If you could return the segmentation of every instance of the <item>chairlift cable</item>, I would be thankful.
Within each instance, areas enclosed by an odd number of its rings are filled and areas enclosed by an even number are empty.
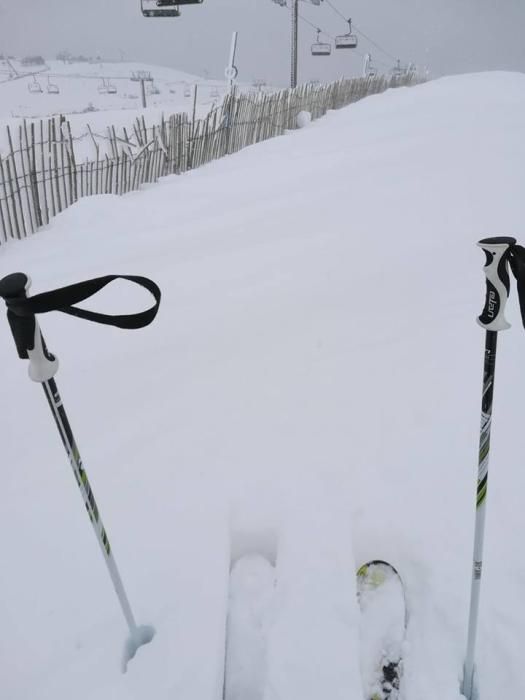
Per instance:
[[[318,30],[324,35],[328,37],[334,41],[334,37],[330,34],[321,28],[320,29],[319,25],[314,24],[308,20],[303,16],[300,13],[298,18],[311,27],[316,31],[318,31]]]
[[[390,58],[395,61],[397,61],[397,57],[395,57],[389,52],[382,48],[378,43],[373,40],[368,36],[354,24],[354,28],[356,32],[381,51]]]
[[[348,21],[348,18],[343,15],[330,1],[331,0],[325,0],[325,1],[332,9],[337,14],[346,22]]]
[[[320,30],[322,34],[329,38],[333,41],[335,41],[335,37],[328,32],[322,29],[308,20],[303,16],[300,13],[298,18],[315,30]],[[383,66],[390,69],[390,65],[384,61],[377,58],[374,62]],[[354,48],[354,53],[364,58],[366,54]]]

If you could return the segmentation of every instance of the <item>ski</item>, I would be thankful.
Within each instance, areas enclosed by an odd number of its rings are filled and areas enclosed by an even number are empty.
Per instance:
[[[360,629],[361,669],[366,700],[398,700],[399,691],[403,662],[402,654],[407,622],[407,612],[403,582],[396,569],[384,560],[372,560],[362,565],[357,572],[357,594],[361,612]]]
[[[227,619],[223,700],[242,700],[246,697],[259,699],[263,697],[266,682],[267,646],[267,616],[271,605],[276,583],[276,573],[274,565],[259,553],[252,553],[237,560],[231,568]],[[405,638],[407,619],[404,585],[396,569],[385,560],[372,560],[362,565],[356,572],[356,590],[360,613],[359,634],[360,640],[360,668],[365,700],[398,700],[403,666],[403,646]]]

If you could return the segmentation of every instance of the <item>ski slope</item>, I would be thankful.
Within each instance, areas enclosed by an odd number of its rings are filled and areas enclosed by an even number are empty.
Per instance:
[[[16,148],[19,130],[24,120],[35,121],[35,139],[39,138],[41,120],[44,120],[44,135],[47,128],[47,117],[66,114],[76,145],[77,158],[95,158],[94,141],[98,142],[102,155],[107,147],[108,128],[114,126],[119,133],[125,127],[130,133],[137,118],[143,118],[148,127],[159,124],[162,116],[185,112],[192,118],[195,98],[195,116],[203,119],[212,109],[220,104],[229,88],[226,81],[211,80],[166,67],[133,62],[77,62],[69,63],[47,60],[44,66],[24,66],[17,60],[8,61],[0,59],[0,154],[10,151],[6,126],[10,128]],[[147,108],[142,108],[141,83],[130,81],[131,75],[141,72],[149,73],[154,79],[153,84],[146,83]],[[259,88],[240,83],[236,88],[243,92],[257,92]],[[29,88],[35,81],[43,92],[30,92]],[[58,94],[48,93],[49,85],[58,88]],[[260,86],[266,92],[274,92],[274,87]],[[108,86],[117,91],[113,95],[107,92]]]
[[[151,84],[146,86],[148,107],[172,111],[189,111],[193,103],[192,97],[184,94],[186,86],[192,88],[197,83],[199,103],[213,104],[214,99],[210,93],[217,89],[222,96],[227,88],[224,82],[214,81],[166,67],[135,62],[77,62],[67,63],[47,59],[45,65],[23,66],[20,62],[0,60],[0,118],[16,117],[27,118],[59,114],[82,113],[87,109],[103,111],[114,110],[138,110],[142,108],[140,84],[130,81],[132,74],[141,71],[150,73],[158,92],[151,92]],[[29,88],[34,82],[41,86],[42,92],[31,92]],[[48,93],[48,82],[58,88],[59,94]],[[112,84],[116,92],[109,94],[104,85]],[[13,69],[18,72],[14,76]]]
[[[91,142],[87,127],[88,123],[94,133],[107,135],[107,128],[113,125],[119,130],[123,127],[130,129],[137,117],[143,116],[148,124],[160,122],[161,116],[182,112],[193,114],[194,88],[197,87],[196,110],[197,117],[205,116],[215,105],[220,104],[227,89],[226,82],[210,80],[166,67],[132,62],[80,62],[66,63],[48,60],[44,66],[24,66],[18,61],[0,60],[0,153],[9,149],[6,126],[10,127],[16,141],[19,127],[24,119],[36,120],[36,133],[38,138],[40,119],[57,115],[67,115],[74,138],[84,138],[88,149]],[[153,84],[146,82],[147,108],[142,108],[141,83],[130,81],[131,75],[141,71],[150,73],[154,80]],[[35,82],[43,92],[32,92],[28,89]],[[50,86],[59,89],[58,95],[48,91]],[[115,94],[107,93],[108,86],[115,90]]]
[[[256,608],[265,647],[251,700],[359,700],[363,698],[355,570],[365,560],[382,557],[396,566],[405,581],[409,612],[402,700],[458,700],[466,636],[471,564],[484,333],[474,321],[484,302],[483,254],[474,244],[484,236],[513,235],[524,242],[525,75],[489,73],[453,77],[368,98],[297,131],[122,198],[103,196],[80,200],[35,237],[0,247],[0,276],[20,269],[33,277],[33,293],[108,273],[148,275],[160,285],[164,298],[155,323],[143,331],[125,332],[52,313],[40,319],[49,346],[61,359],[57,381],[138,622],[156,627],[154,642],[140,650],[123,676],[119,667],[126,629],[42,392],[27,379],[25,365],[17,357],[6,321],[0,325],[0,361],[3,367],[0,448],[2,471],[0,609],[0,688],[9,700],[174,700],[221,700],[230,565],[243,554],[261,554],[276,567],[255,566],[262,571]],[[507,313],[513,329],[501,334],[496,380],[478,656],[481,698],[517,697],[522,689],[521,651],[525,630],[522,492],[525,486],[522,451],[525,340],[514,293]],[[133,312],[150,301],[135,288],[117,283],[92,301],[91,309]],[[246,644],[261,644],[249,629]]]

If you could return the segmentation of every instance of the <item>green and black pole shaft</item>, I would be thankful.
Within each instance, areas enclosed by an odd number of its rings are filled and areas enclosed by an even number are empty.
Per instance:
[[[516,243],[515,238],[505,237],[495,237],[481,240],[478,244],[485,252],[486,262],[484,269],[486,277],[486,296],[484,308],[477,322],[486,330],[479,449],[478,474],[476,496],[476,513],[468,635],[464,672],[462,693],[469,700],[473,700],[476,696],[475,677],[475,651],[481,582],[486,504],[492,411],[498,332],[510,327],[504,316],[505,307],[510,291],[509,265],[511,253]]]
[[[156,315],[160,301],[160,291],[156,284],[146,278],[127,276],[109,276],[80,283],[32,297],[27,296],[30,284],[28,276],[22,273],[14,273],[0,280],[0,296],[6,302],[8,319],[20,359],[29,359],[29,375],[32,381],[41,383],[67,455],[109,573],[130,633],[125,649],[123,663],[124,671],[128,660],[132,658],[140,646],[151,641],[155,632],[151,626],[137,626],[96,501],[79,453],[67,415],[54,378],[58,370],[58,359],[48,351],[36,318],[36,314],[56,310],[100,323],[126,328],[139,328],[151,322]],[[77,308],[73,305],[91,296],[112,281],[120,277],[147,288],[156,298],[155,306],[147,311],[131,315],[111,316]]]

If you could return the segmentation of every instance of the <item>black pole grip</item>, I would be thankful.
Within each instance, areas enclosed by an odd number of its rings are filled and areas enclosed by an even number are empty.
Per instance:
[[[18,354],[21,359],[28,359],[28,350],[34,349],[35,325],[35,316],[21,317],[14,313],[8,308],[7,313],[8,320],[16,346]],[[13,273],[0,280],[0,295],[6,302],[17,299],[26,299],[30,283],[28,276],[23,273]]]
[[[19,314],[12,308],[19,304],[28,303],[27,293],[31,283],[30,278],[23,273],[14,273],[0,280],[0,296],[7,304],[7,316],[19,357],[23,359],[29,359],[28,373],[31,379],[36,382],[42,382],[51,379],[58,370],[58,359],[48,351],[37,320],[35,313]]]

